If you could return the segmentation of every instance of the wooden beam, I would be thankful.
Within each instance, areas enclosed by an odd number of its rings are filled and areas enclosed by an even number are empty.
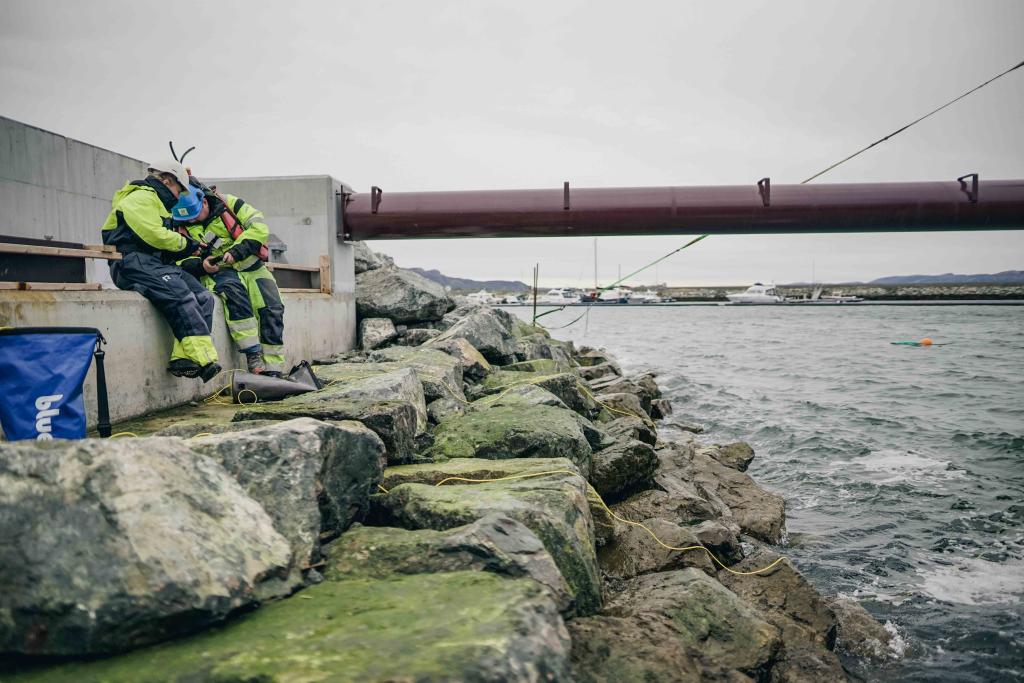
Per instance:
[[[54,283],[32,282],[0,282],[0,290],[19,290],[23,291],[27,290],[42,291],[97,291],[102,289],[101,283]]]
[[[332,280],[330,259],[329,255],[320,255],[320,262],[319,272],[320,284],[320,292],[326,294],[332,294]]]
[[[285,270],[305,272],[319,272],[319,266],[312,266],[277,263],[267,263],[266,266],[269,270]]]
[[[283,293],[322,293],[320,289],[304,288],[279,288],[279,291]]]
[[[0,253],[27,255],[62,257],[95,258],[109,260],[120,260],[122,255],[112,250],[87,248],[79,249],[6,243],[0,243]]]

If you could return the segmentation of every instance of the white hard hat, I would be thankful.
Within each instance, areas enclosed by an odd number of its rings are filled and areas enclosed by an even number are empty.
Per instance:
[[[180,162],[173,160],[159,160],[148,165],[147,169],[150,171],[155,171],[163,173],[167,173],[175,176],[184,189],[189,186],[189,175],[185,167]]]

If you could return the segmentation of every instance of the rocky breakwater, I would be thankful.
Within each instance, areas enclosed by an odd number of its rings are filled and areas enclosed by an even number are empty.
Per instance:
[[[836,642],[853,654],[883,653],[887,632],[854,603],[825,600],[781,554],[785,528],[784,502],[744,473],[754,454],[745,444],[717,445],[665,438],[654,419],[672,412],[652,375],[626,376],[611,354],[562,342],[500,310],[449,300],[426,288],[389,307],[379,302],[362,314],[363,349],[321,360],[315,369],[328,385],[321,391],[239,409],[227,423],[183,421],[153,437],[126,440],[0,444],[0,642],[7,662],[3,680],[90,681],[561,681],[698,680],[813,681],[845,679]],[[370,251],[362,253],[378,280],[419,286]],[[408,300],[432,301],[410,314]],[[385,339],[369,336],[391,324]]]

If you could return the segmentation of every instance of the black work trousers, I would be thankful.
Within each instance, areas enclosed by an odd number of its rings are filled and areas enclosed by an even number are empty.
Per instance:
[[[121,261],[111,261],[110,268],[112,279],[118,288],[137,292],[149,300],[160,312],[167,321],[177,341],[190,337],[210,337],[215,298],[197,279],[177,266],[163,263],[159,257],[139,252],[125,254]]]

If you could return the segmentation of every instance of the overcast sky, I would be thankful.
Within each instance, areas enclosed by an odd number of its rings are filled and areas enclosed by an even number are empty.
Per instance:
[[[1024,59],[1024,4],[1021,0],[686,2],[483,2],[409,1],[272,3],[4,0],[0,6],[0,114],[143,160],[166,156],[166,139],[199,148],[189,159],[199,176],[330,174],[364,193],[372,184],[393,191],[559,187],[567,179],[574,187],[744,184],[769,175],[774,183],[795,183]],[[636,283],[728,284],[809,280],[813,269],[819,281],[866,280],[890,274],[1024,270],[1024,232],[711,237],[640,277]],[[972,171],[990,179],[1024,178],[1024,69],[1020,69],[815,182],[950,180]],[[589,238],[372,242],[404,266],[420,266],[463,277],[528,279],[534,263],[540,262],[542,284],[593,283],[593,241]],[[603,238],[597,242],[602,285],[683,244],[682,237]]]

